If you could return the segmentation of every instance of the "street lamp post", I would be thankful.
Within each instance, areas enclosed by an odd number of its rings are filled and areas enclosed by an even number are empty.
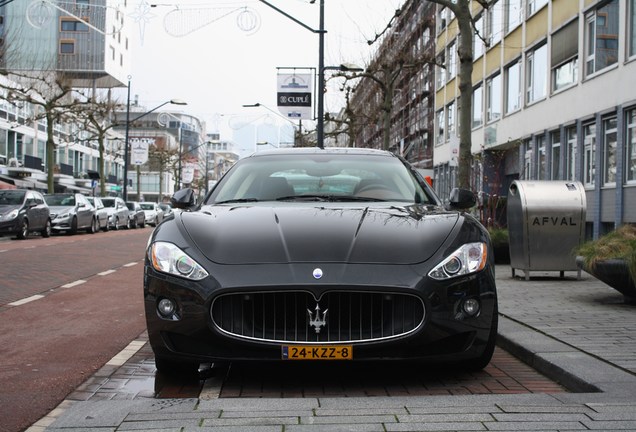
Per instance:
[[[187,105],[186,102],[176,99],[172,99],[161,104],[131,120],[130,119],[130,79],[128,82],[128,93],[126,121],[125,136],[124,168],[124,174],[123,197],[124,201],[127,201],[128,176],[129,154],[130,150],[129,139],[130,124],[168,104],[181,105]]]

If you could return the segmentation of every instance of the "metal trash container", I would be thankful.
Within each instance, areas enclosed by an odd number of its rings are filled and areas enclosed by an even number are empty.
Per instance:
[[[524,271],[526,280],[529,280],[529,271],[560,271],[560,276],[564,277],[564,271],[577,270],[579,279],[581,270],[576,264],[573,250],[584,240],[586,215],[586,197],[584,188],[580,182],[566,181],[514,181],[509,188],[507,203],[507,214],[509,234],[510,261],[514,278],[516,268]]]

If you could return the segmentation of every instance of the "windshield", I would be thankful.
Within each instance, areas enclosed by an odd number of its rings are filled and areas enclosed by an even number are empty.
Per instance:
[[[126,205],[129,210],[136,210],[134,203],[130,202],[127,202]]]
[[[103,198],[102,197],[102,202],[105,208],[106,207],[115,207],[115,199]]]
[[[19,205],[23,203],[26,192],[22,191],[16,191],[6,190],[4,191],[0,191],[0,205]]]
[[[240,160],[225,177],[221,180],[207,200],[206,204],[229,202],[328,200],[331,201],[393,201],[413,203],[436,204],[436,198],[421,186],[413,174],[397,157],[383,155],[339,154],[276,154],[254,157]]]
[[[140,205],[143,210],[154,210],[155,208],[153,203],[141,203]]]
[[[50,206],[75,206],[75,199],[74,195],[70,194],[56,194],[54,195],[46,195],[45,198],[46,203]]]

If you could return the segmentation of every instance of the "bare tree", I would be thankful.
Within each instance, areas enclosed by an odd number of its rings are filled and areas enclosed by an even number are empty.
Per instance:
[[[15,106],[29,104],[35,108],[32,117],[28,120],[34,122],[46,119],[46,136],[47,188],[51,194],[54,190],[54,152],[56,145],[54,137],[55,125],[69,122],[75,118],[85,106],[84,97],[72,87],[72,80],[63,73],[54,71],[41,71],[11,72],[4,70],[0,70],[0,74],[8,78],[0,83],[0,88],[4,89],[6,101]]]
[[[459,187],[470,189],[470,183],[472,172],[472,154],[471,150],[472,144],[471,133],[472,111],[472,78],[474,54],[473,49],[473,39],[476,32],[474,18],[472,14],[471,0],[410,0],[414,1],[429,1],[447,8],[454,14],[459,30],[458,41],[458,57],[459,61],[458,86],[460,94],[459,133],[459,157],[457,181]],[[492,4],[493,0],[474,0],[486,9]],[[402,11],[396,11],[396,15],[391,19],[387,27],[391,27],[393,21]]]

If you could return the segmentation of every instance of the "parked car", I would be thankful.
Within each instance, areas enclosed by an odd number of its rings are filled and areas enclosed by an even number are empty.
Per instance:
[[[88,200],[86,196],[80,193],[60,193],[56,194],[48,194],[43,197],[50,208],[52,225],[52,230],[58,232],[66,232],[70,234],[75,234],[80,230],[84,230],[89,233],[95,233],[97,230],[97,223],[96,210]]]
[[[162,210],[163,211],[164,219],[172,215],[173,213],[173,209],[171,205],[167,203],[160,203],[159,206]]]
[[[0,236],[9,235],[16,235],[18,239],[26,239],[31,232],[37,232],[41,233],[42,237],[49,237],[51,233],[51,227],[50,210],[41,193],[36,191],[23,189],[9,189],[5,190],[0,190]]]
[[[128,222],[128,228],[133,229],[138,227],[143,229],[145,226],[145,214],[139,202],[133,201],[127,201],[126,205],[129,211]]]
[[[102,201],[108,213],[109,218],[108,223],[110,229],[117,230],[121,228],[127,228],[129,224],[129,211],[123,199],[118,197],[103,197]]]
[[[160,208],[158,203],[152,202],[141,202],[140,205],[145,215],[145,223],[156,227],[164,218],[164,214],[162,209]]]
[[[145,259],[144,300],[148,334],[159,372],[196,372],[200,362],[243,360],[406,360],[451,364],[466,370],[482,369],[491,361],[497,335],[497,299],[494,271],[494,259],[487,230],[466,209],[476,204],[474,193],[455,188],[446,207],[423,178],[405,159],[384,151],[352,148],[326,149],[293,148],[259,152],[237,161],[200,205],[195,204],[196,193],[189,188],[176,192],[172,199],[173,206],[184,210],[161,224],[152,232]]]
[[[109,229],[109,223],[108,221],[109,217],[108,212],[103,203],[100,197],[87,197],[88,200],[95,209],[96,210],[97,226],[97,230],[108,231]]]

